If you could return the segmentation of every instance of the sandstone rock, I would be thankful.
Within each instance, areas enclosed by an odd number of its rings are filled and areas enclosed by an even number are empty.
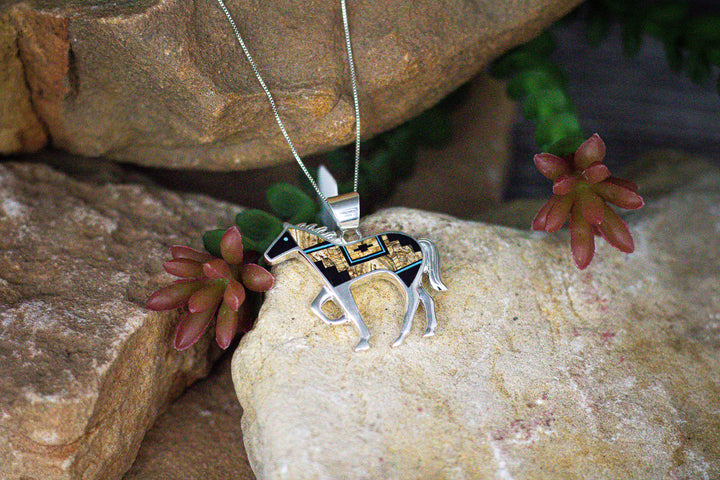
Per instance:
[[[183,354],[174,351],[171,345],[177,313],[152,313],[142,306],[147,295],[171,279],[160,268],[172,243],[198,244],[198,235],[204,228],[227,224],[232,215],[230,206],[198,196],[181,196],[151,187],[136,185],[97,185],[79,182],[41,164],[0,164],[0,478],[5,480],[64,479],[118,479],[130,467],[143,437],[163,407],[193,381],[207,374],[209,367],[209,338]]]
[[[31,92],[32,103],[57,147],[88,156],[106,155],[114,159],[156,166],[230,170],[270,165],[292,158],[269,110],[269,106],[221,11],[213,1],[154,0],[104,4],[88,0],[52,2],[11,0],[5,4],[12,26],[18,33],[19,54]],[[391,5],[384,1],[367,0],[350,4],[349,12],[360,90],[364,133],[369,136],[398,124],[425,109],[471,77],[493,57],[530,38],[580,2],[576,0],[524,0],[475,3],[457,0],[447,2],[398,0]],[[348,68],[341,28],[339,2],[332,0],[305,1],[301,10],[294,1],[256,2],[237,0],[228,3],[269,87],[275,92],[280,112],[301,154],[331,149],[354,140]]]
[[[528,479],[646,478],[651,479],[720,478],[720,434],[720,313],[720,174],[706,170],[703,180],[656,199],[647,198],[646,208],[627,217],[636,241],[636,252],[626,256],[599,240],[597,257],[586,271],[577,271],[570,258],[568,233],[548,236],[405,209],[387,210],[365,220],[365,232],[400,230],[437,241],[449,292],[435,294],[439,326],[435,338],[422,338],[422,311],[403,346],[389,348],[400,327],[399,292],[381,280],[356,289],[355,296],[373,335],[369,352],[353,353],[356,335],[351,326],[327,326],[313,316],[308,307],[320,286],[304,263],[292,260],[278,266],[276,288],[270,292],[254,330],[245,336],[233,358],[233,380],[243,409],[243,431],[251,465],[259,479],[473,478]]]
[[[395,192],[388,198],[363,198],[361,209],[367,212],[368,204],[386,206],[402,206],[446,213],[464,218],[474,218],[492,207],[496,210],[504,191],[511,154],[511,131],[516,115],[515,103],[505,97],[503,84],[482,73],[469,83],[467,97],[449,109],[448,118],[451,125],[452,136],[448,144],[440,148],[419,147],[411,177],[397,184]],[[267,203],[265,190],[275,183],[297,184],[302,173],[294,162],[266,168],[231,172],[210,172],[198,170],[175,171],[169,176],[166,169],[143,169],[153,180],[173,190],[196,190],[239,205],[264,207]],[[323,157],[307,158],[307,164],[311,169],[323,162]],[[252,185],[253,188],[237,188],[238,185]],[[466,184],[467,188],[462,189],[457,186]]]
[[[145,437],[135,462],[123,480],[250,480],[255,478],[249,465],[243,444],[240,422],[242,411],[235,394],[230,375],[230,357],[228,355],[209,377],[193,386],[162,415]]]
[[[0,16],[0,71],[0,154],[35,151],[45,145],[47,136],[43,127],[32,108],[30,101],[30,93],[25,82],[22,65],[18,57],[17,40],[17,33],[9,23],[7,14]]]

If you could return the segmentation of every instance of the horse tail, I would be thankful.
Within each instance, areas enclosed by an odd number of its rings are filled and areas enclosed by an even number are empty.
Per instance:
[[[418,242],[420,245],[423,255],[423,262],[422,266],[423,272],[428,274],[428,279],[432,288],[439,291],[443,291],[447,290],[447,286],[443,282],[440,276],[440,260],[437,248],[430,240],[424,239],[419,239]]]

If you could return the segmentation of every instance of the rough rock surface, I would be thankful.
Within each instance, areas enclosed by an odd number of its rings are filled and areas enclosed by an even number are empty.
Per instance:
[[[480,74],[469,83],[466,97],[447,112],[452,134],[449,144],[436,148],[419,146],[411,176],[398,184],[393,194],[387,199],[369,199],[373,203],[387,207],[402,206],[450,214],[459,217],[472,219],[491,208],[495,209],[501,201],[507,180],[507,172],[511,159],[512,127],[516,119],[516,103],[506,97],[504,83],[491,79],[487,74]],[[235,204],[266,207],[266,189],[276,183],[298,184],[298,179],[302,174],[297,165],[293,162],[267,168],[230,172],[211,172],[199,170],[174,171],[170,176],[166,169],[143,169],[143,173],[150,176],[154,181],[172,190],[199,191]],[[323,161],[321,156],[307,159],[307,165],[311,168],[316,167]],[[362,210],[366,209],[368,198],[363,198]],[[238,185],[252,185],[254,188],[237,188]],[[459,184],[468,185],[467,189],[458,189]]]
[[[112,158],[146,165],[230,170],[270,165],[290,158],[289,150],[276,125],[267,102],[222,13],[214,1],[150,0],[131,2],[12,0],[5,3],[10,25],[17,33],[17,45],[35,110],[44,123],[55,146],[79,154]],[[576,0],[498,0],[489,2],[417,0],[365,0],[348,5],[360,91],[364,134],[371,135],[398,124],[425,109],[472,76],[493,57],[530,38],[580,2]],[[349,77],[338,0],[304,1],[302,10],[294,0],[259,2],[234,0],[227,2],[265,79],[276,96],[280,111],[299,151],[306,154],[352,142],[354,136]]]
[[[161,416],[145,437],[135,462],[123,480],[255,480],[243,444],[240,421],[242,412],[234,391],[230,374],[231,357],[227,356],[209,377],[194,385]]]
[[[308,307],[320,287],[305,264],[293,260],[278,266],[276,288],[270,292],[254,330],[244,337],[233,359],[233,380],[244,411],[243,430],[251,465],[259,478],[547,479],[630,478],[657,479],[720,478],[720,274],[720,175],[706,170],[701,179],[648,202],[644,210],[628,216],[637,250],[628,256],[598,240],[598,253],[587,271],[577,271],[570,258],[568,233],[549,236],[403,209],[385,211],[365,220],[365,232],[400,230],[437,241],[449,292],[435,294],[439,325],[436,337],[423,339],[424,318],[418,313],[415,327],[402,346],[390,349],[400,323],[399,291],[382,281],[357,288],[355,296],[373,335],[369,352],[353,353],[357,335],[351,326],[327,326],[313,316]]]
[[[32,152],[45,145],[47,138],[46,132],[33,109],[30,100],[30,93],[26,85],[22,65],[18,56],[17,39],[16,31],[9,23],[7,14],[0,16],[0,154],[6,154],[18,152]]]
[[[167,402],[178,395],[190,383],[207,374],[212,354],[208,338],[182,354],[171,348],[177,313],[152,313],[142,306],[147,295],[171,279],[160,268],[172,243],[196,244],[201,229],[226,224],[232,215],[229,206],[198,196],[181,196],[148,186],[80,183],[46,166],[34,164],[0,164],[0,476],[3,480],[118,479],[130,467],[144,435]]]

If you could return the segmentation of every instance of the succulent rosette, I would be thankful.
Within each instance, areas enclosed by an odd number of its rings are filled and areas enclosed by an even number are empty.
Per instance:
[[[594,235],[600,235],[609,243],[623,252],[630,253],[634,250],[634,243],[627,225],[607,203],[626,209],[640,209],[644,204],[643,200],[638,194],[637,184],[627,180],[611,176],[609,169],[602,162],[606,153],[606,146],[598,134],[594,134],[580,145],[574,154],[562,158],[549,153],[541,153],[534,156],[534,163],[543,175],[553,181],[553,195],[538,212],[532,223],[532,229],[553,232],[561,228],[569,216],[572,257],[579,269],[585,269],[592,260],[595,250]]]
[[[168,273],[181,278],[172,284],[153,293],[146,301],[146,307],[156,311],[173,309],[186,306],[188,311],[177,326],[174,342],[175,348],[179,350],[185,350],[199,340],[212,321],[216,317],[216,340],[219,346],[224,349],[228,347],[237,333],[246,298],[246,289],[255,292],[264,292],[270,289],[275,281],[273,275],[262,267],[252,262],[251,255],[244,255],[242,237],[237,227],[231,227],[225,232],[220,241],[221,258],[186,246],[171,246],[172,259],[162,265]]]

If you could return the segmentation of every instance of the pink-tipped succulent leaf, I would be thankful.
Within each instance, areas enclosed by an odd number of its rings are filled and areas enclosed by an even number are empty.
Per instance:
[[[594,236],[601,235],[609,243],[624,252],[629,253],[634,250],[634,243],[627,225],[607,203],[611,203],[625,209],[638,209],[644,205],[643,199],[638,193],[637,185],[631,181],[611,176],[608,168],[602,162],[606,153],[606,146],[598,134],[594,134],[579,146],[572,156],[563,158],[547,153],[534,155],[534,163],[543,175],[553,181],[553,195],[542,207],[532,222],[532,229],[553,232],[561,228],[569,215],[570,219],[571,249],[573,258],[578,268],[585,269],[593,258],[595,248]]]
[[[274,281],[272,274],[262,267],[256,264],[244,264],[241,270],[242,283],[249,289],[256,292],[264,292],[272,288]]]
[[[274,278],[270,272],[256,264],[247,262],[258,256],[244,255],[241,235],[237,227],[231,227],[224,234],[220,243],[221,258],[184,246],[171,246],[172,259],[163,263],[163,267],[168,273],[183,278],[170,285],[158,290],[147,299],[146,306],[153,310],[169,310],[186,306],[188,311],[177,326],[174,343],[177,350],[184,350],[196,342],[204,333],[214,318],[216,318],[216,341],[223,350],[229,346],[238,331],[242,319],[247,318],[246,289],[256,292],[268,291],[274,283]]]
[[[541,153],[534,156],[534,162],[539,171],[546,177],[551,180],[554,180],[562,175],[571,173],[572,171],[571,165],[564,159],[555,155],[548,153]]]
[[[242,263],[243,259],[243,250],[242,237],[239,229],[235,226],[228,229],[223,236],[220,243],[220,248],[222,257],[227,263],[236,265]]]

